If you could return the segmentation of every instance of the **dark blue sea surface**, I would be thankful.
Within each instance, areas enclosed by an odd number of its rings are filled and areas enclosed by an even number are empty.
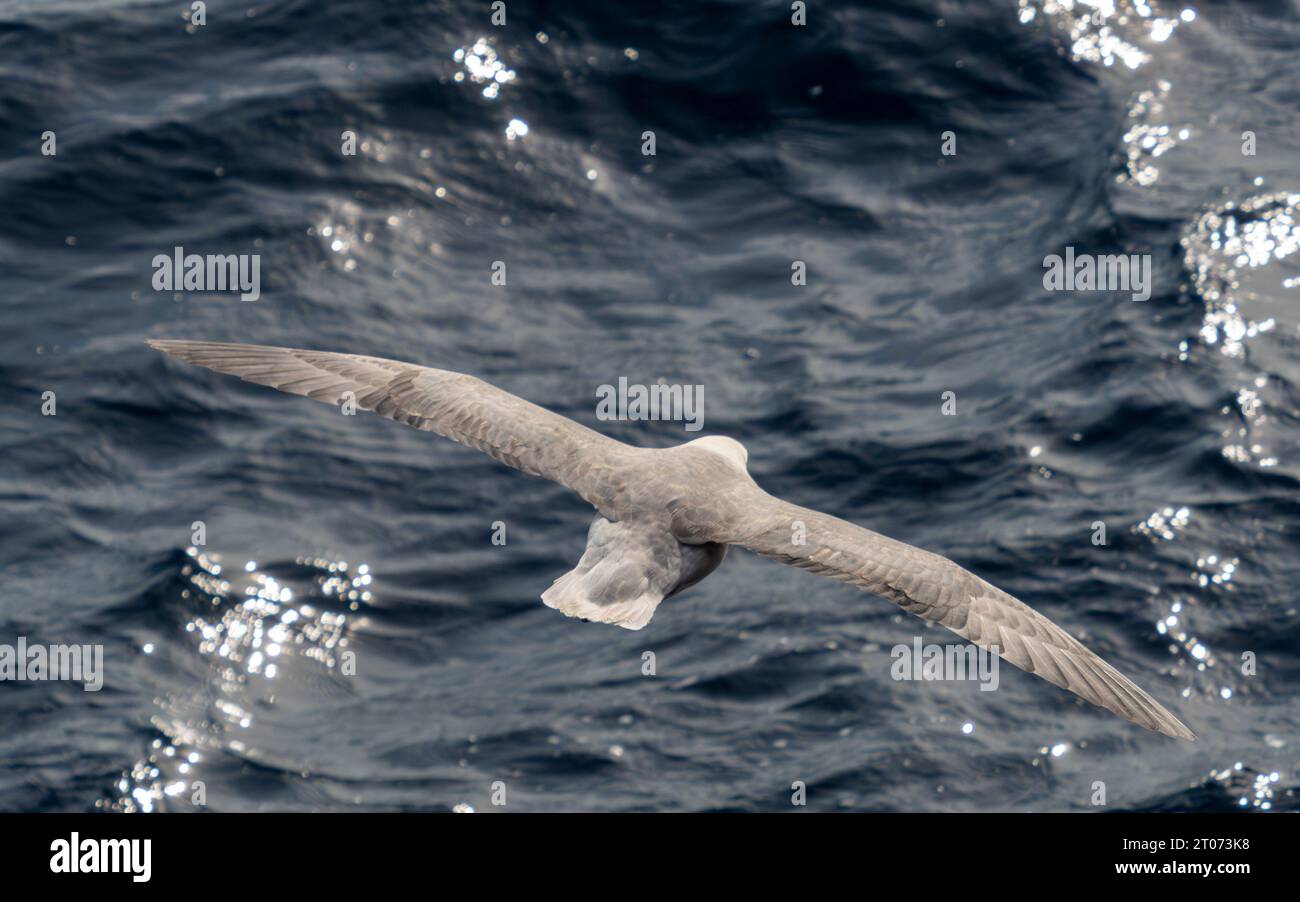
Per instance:
[[[1297,810],[1300,538],[1300,19],[1293,3],[1022,0],[811,3],[800,27],[786,2],[510,3],[503,28],[483,2],[208,2],[205,25],[189,22],[189,3],[139,0],[0,0],[0,643],[102,643],[105,687],[96,694],[64,681],[0,684],[0,810],[190,811],[197,782],[210,810],[493,810],[493,784],[504,785],[508,810],[791,810],[792,784],[806,784],[808,810],[1091,810],[1102,782],[1108,810]],[[764,489],[952,558],[1069,629],[1198,732],[1196,744],[1153,735],[1009,665],[992,693],[974,683],[893,681],[891,646],[957,639],[862,591],[735,550],[712,578],[666,602],[642,632],[564,618],[537,597],[581,556],[592,511],[574,495],[435,436],[177,364],[144,345],[149,337],[221,340],[365,353],[470,373],[625,441],[659,448],[711,433],[739,438]],[[199,254],[260,254],[262,297],[154,290],[152,258],[178,246]],[[1068,247],[1091,254],[1151,254],[1154,290],[1144,303],[1119,292],[1045,290],[1043,259]],[[618,381],[703,385],[705,424],[596,420],[596,387]],[[491,284],[493,261],[507,263],[507,285]],[[357,134],[358,154],[340,153],[343,132]],[[806,263],[807,285],[792,285],[792,262]]]

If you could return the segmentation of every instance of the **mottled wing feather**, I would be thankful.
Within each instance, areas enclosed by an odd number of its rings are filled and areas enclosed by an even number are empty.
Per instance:
[[[152,340],[149,345],[181,360],[255,383],[337,405],[349,391],[353,393],[357,407],[448,438],[475,449],[528,474],[546,478],[572,489],[608,517],[616,517],[618,496],[614,467],[627,446],[471,376],[375,357],[266,346],[192,341]]]
[[[738,544],[778,561],[863,588],[894,602],[912,614],[940,624],[982,648],[994,650],[1005,660],[1145,728],[1178,738],[1195,740],[1193,732],[1140,688],[1043,615],[947,559],[891,539],[829,515],[783,502],[755,488],[740,509],[745,513],[730,524],[721,524],[712,539]],[[802,534],[804,544],[793,543]]]

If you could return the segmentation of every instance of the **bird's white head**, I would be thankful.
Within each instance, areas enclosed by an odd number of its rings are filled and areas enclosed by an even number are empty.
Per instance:
[[[695,447],[721,456],[743,472],[747,472],[746,468],[748,457],[747,449],[739,442],[731,438],[722,436],[708,436],[686,443],[686,447]]]

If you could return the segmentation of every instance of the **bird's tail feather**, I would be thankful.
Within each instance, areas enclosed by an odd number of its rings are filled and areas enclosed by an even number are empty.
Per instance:
[[[590,571],[575,570],[566,573],[554,581],[541,597],[546,605],[568,616],[584,620],[613,624],[632,630],[640,630],[649,622],[662,596],[661,592],[649,591],[635,597],[614,601],[598,602],[591,599]]]

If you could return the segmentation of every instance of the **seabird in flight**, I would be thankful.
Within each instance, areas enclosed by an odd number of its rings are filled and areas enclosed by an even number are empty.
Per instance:
[[[1143,727],[1176,738],[1194,740],[1196,735],[1148,694],[1043,615],[947,559],[826,514],[791,504],[764,492],[747,473],[748,451],[731,437],[705,437],[666,449],[637,448],[615,440],[471,376],[373,357],[310,350],[199,341],[153,340],[148,344],[180,360],[284,391],[335,404],[346,398],[365,409],[474,448],[518,470],[556,482],[576,492],[597,510],[580,563],[542,593],[543,602],[567,615],[636,630],[646,626],[662,600],[696,584],[720,565],[730,545],[738,545],[783,563],[863,588],[926,620],[933,621],[1011,663]]]

